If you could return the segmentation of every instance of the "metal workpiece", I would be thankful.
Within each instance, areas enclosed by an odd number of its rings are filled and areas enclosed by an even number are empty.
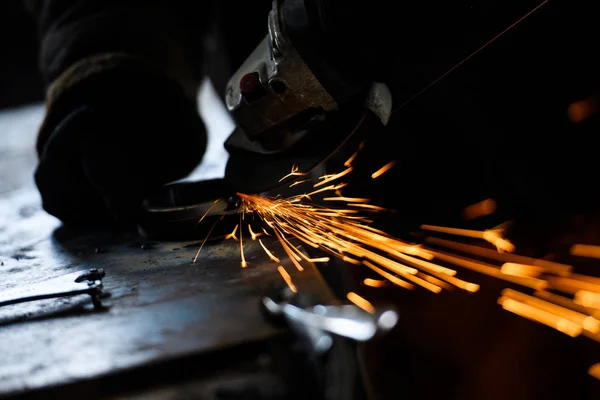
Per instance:
[[[373,313],[367,312],[351,304],[316,304],[305,306],[300,306],[294,297],[307,295],[301,292],[296,295],[292,294],[289,290],[285,290],[286,294],[278,299],[270,296],[263,297],[262,303],[266,310],[271,314],[285,319],[295,331],[311,344],[311,349],[317,353],[323,353],[329,350],[333,344],[333,335],[359,342],[365,342],[389,331],[395,327],[399,318],[396,310],[390,308],[377,310]]]
[[[90,296],[95,307],[102,308],[101,298],[103,285],[102,280],[105,275],[104,269],[92,269],[73,272],[54,278],[30,284],[22,285],[0,292],[0,307],[21,303],[39,300],[62,297],[68,297],[86,294]]]

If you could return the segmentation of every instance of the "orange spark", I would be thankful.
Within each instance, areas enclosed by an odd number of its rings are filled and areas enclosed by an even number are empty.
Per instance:
[[[367,203],[371,200],[366,198],[361,198],[341,197],[326,197],[328,198],[323,198],[324,201],[339,201],[353,203]]]
[[[463,210],[463,215],[464,219],[469,220],[475,219],[480,217],[485,216],[492,214],[496,211],[497,205],[495,199],[487,199],[480,202],[471,205],[467,207]]]
[[[281,266],[278,266],[278,270],[284,280],[292,292],[297,293],[297,290],[295,286],[292,281],[291,277],[287,271]]]
[[[224,217],[224,213],[213,225],[209,231],[207,235],[203,241],[196,254],[193,260],[193,263],[196,263],[198,257],[203,247],[210,236],[210,235],[219,221],[221,221]]]
[[[275,262],[278,263],[281,261],[271,253],[262,242],[261,238],[260,240],[259,238],[259,242],[261,246],[270,259]]]
[[[300,197],[305,198],[309,198],[310,200],[310,196],[327,191],[336,191],[348,185],[345,183],[340,183],[342,184],[335,185],[331,185],[314,191],[307,194],[301,195],[300,196]]]
[[[426,237],[425,242],[450,249],[498,261],[537,266],[543,268],[544,272],[561,276],[569,276],[573,268],[572,266],[534,258],[514,254],[500,253],[494,250],[481,247],[433,237]]]
[[[500,270],[500,268],[481,262],[463,257],[461,257],[446,253],[437,251],[430,250],[435,258],[445,262],[448,262],[474,271],[483,274],[528,287],[538,290],[542,290],[548,287],[548,283],[546,281],[534,278],[521,277],[503,274]]]
[[[550,0],[544,0],[539,4],[523,16],[478,48],[437,78],[428,84],[419,91],[405,101],[397,108],[391,112],[394,113],[405,106],[424,93],[443,79],[486,48],[523,21],[547,3]]]
[[[588,369],[588,374],[597,379],[600,380],[600,363],[597,363],[593,365]]]
[[[454,289],[454,286],[451,285],[446,282],[431,276],[427,275],[423,273],[420,272],[416,275],[420,278],[436,286],[438,286],[442,289],[448,290],[449,291]]]
[[[361,142],[358,148],[355,152],[348,160],[344,162],[344,166],[347,167],[349,167],[354,160],[358,155],[358,154],[362,149],[364,146],[364,142],[365,141]]]
[[[363,264],[391,282],[396,285],[410,290],[414,289],[414,285],[403,280],[383,270],[372,264],[367,261],[363,261]]]
[[[218,199],[213,202],[213,203],[207,210],[199,220],[197,224],[201,223],[212,209],[213,209],[220,200],[221,199]]]
[[[308,182],[311,180],[309,179],[305,180],[302,180],[294,182],[289,186],[290,188],[306,182]]]
[[[593,292],[582,290],[575,293],[574,300],[575,303],[583,306],[589,308],[600,309],[600,293]]]
[[[375,211],[390,211],[386,209],[385,208],[374,205],[368,204],[363,204],[351,203],[347,206],[359,207],[367,209],[371,209]]]
[[[589,315],[599,320],[600,320],[600,312],[592,310],[581,305],[575,303],[572,299],[562,296],[545,291],[535,291],[534,294],[537,297],[547,301],[561,306],[578,312],[584,314]]]
[[[582,328],[594,333],[600,332],[600,322],[595,318],[549,302],[511,289],[506,289],[502,291],[502,296],[512,299],[553,314],[580,326]]]
[[[467,237],[478,238],[485,240],[494,245],[497,249],[499,251],[513,252],[515,249],[514,245],[509,241],[501,237],[498,230],[487,230],[483,231],[463,229],[428,225],[421,225],[421,229],[431,231]]]
[[[362,264],[361,263],[361,262],[355,259],[345,256],[344,257],[343,255],[342,260],[351,264],[358,265]]]
[[[598,108],[596,100],[594,97],[588,97],[588,98],[581,100],[575,102],[569,105],[567,112],[569,120],[574,123],[578,123],[583,121],[591,117],[596,113]]]
[[[347,295],[348,300],[349,300],[357,306],[369,313],[373,313],[375,312],[375,308],[374,307],[370,302],[359,295],[353,292],[349,292]]]
[[[341,172],[336,174],[326,175],[322,177],[319,178],[324,180],[321,180],[323,181],[317,183],[312,186],[315,187],[321,186],[325,184],[340,178],[350,173],[353,169],[352,167],[348,167],[347,169]]]
[[[369,278],[365,278],[363,282],[366,286],[377,288],[383,287],[387,285],[387,281],[385,280],[377,280]]]
[[[580,244],[576,244],[570,247],[570,254],[576,256],[592,258],[600,258],[600,246],[588,245]]]
[[[299,168],[298,166],[294,165],[293,165],[290,173],[286,175],[278,181],[281,182],[291,176],[302,176],[306,175],[306,173],[300,172],[298,172]]]
[[[246,268],[247,266],[247,262],[246,262],[244,253],[243,248],[243,232],[244,231],[240,230],[240,239],[239,237],[240,245],[241,265],[242,268]],[[243,212],[240,216],[240,223],[241,225],[241,220],[243,217]]]
[[[389,170],[396,165],[396,161],[391,161],[382,167],[371,175],[372,179],[376,179],[377,178]]]
[[[240,224],[236,224],[236,225],[233,231],[229,234],[225,236],[224,240],[228,240],[228,239],[232,238],[237,241],[238,240],[236,236],[235,235],[238,229],[239,225]]]
[[[256,240],[257,237],[261,235],[263,234],[261,233],[257,233],[259,234],[254,233],[252,229],[250,224],[248,224],[248,229],[251,235],[252,240]]]
[[[284,241],[280,234],[276,231],[275,232],[275,233],[283,248],[286,253],[296,267],[299,271],[303,271],[304,269],[299,263],[295,256]]]
[[[535,266],[515,263],[504,263],[501,268],[501,272],[505,274],[516,276],[526,277],[539,278],[542,274],[544,272],[543,268]]]
[[[574,294],[581,290],[586,291],[600,293],[600,285],[594,283],[583,281],[577,279],[561,277],[556,277],[548,276],[546,279],[552,288],[563,292],[569,294]]]
[[[501,297],[498,302],[501,304],[504,309],[536,322],[544,324],[553,328],[572,337],[576,337],[582,333],[582,328],[578,325],[553,314],[515,300],[505,297]]]

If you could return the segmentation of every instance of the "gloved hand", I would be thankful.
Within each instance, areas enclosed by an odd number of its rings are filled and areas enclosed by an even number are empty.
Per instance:
[[[121,227],[135,223],[138,210],[143,199],[164,184],[186,176],[200,161],[207,145],[204,126],[198,115],[195,102],[186,97],[179,85],[165,77],[132,70],[112,70],[83,80],[54,101],[49,109],[38,140],[39,164],[35,173],[35,180],[42,197],[44,209],[67,224],[81,226],[117,224]]]

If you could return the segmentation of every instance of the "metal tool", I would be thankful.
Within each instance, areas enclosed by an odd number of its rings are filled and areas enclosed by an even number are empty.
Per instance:
[[[142,206],[142,212],[138,224],[138,229],[142,236],[158,240],[186,240],[204,238],[210,233],[214,237],[231,232],[231,222],[240,221],[237,217],[239,212],[237,197],[225,188],[223,180],[204,181],[167,185],[155,196],[146,200]]]
[[[392,111],[392,94],[386,85],[356,77],[351,78],[334,66],[326,56],[327,51],[310,21],[309,12],[302,0],[275,0],[267,19],[268,33],[237,71],[233,74],[226,87],[225,102],[236,123],[236,128],[224,144],[229,155],[224,180],[178,183],[167,185],[159,195],[144,204],[140,226],[142,233],[155,237],[174,239],[199,237],[207,233],[197,229],[196,223],[217,198],[225,201],[237,193],[255,194],[270,192],[289,186],[299,176],[288,176],[293,165],[306,174],[320,166],[334,154],[350,147],[355,148],[362,135],[376,136],[386,126]],[[229,211],[218,207],[210,209],[209,216],[214,215],[218,218]],[[213,226],[207,220],[203,226]]]
[[[319,354],[324,353],[330,349],[334,342],[333,337],[337,336],[359,342],[365,342],[394,328],[398,321],[398,313],[391,308],[379,310],[372,314],[365,311],[352,304],[326,305],[319,304],[303,306],[298,304],[306,301],[306,294],[294,294],[288,289],[284,289],[279,299],[275,299],[269,296],[265,296],[262,301],[264,307],[270,314],[284,318],[298,334],[310,343],[311,350]],[[304,299],[298,298],[305,295]]]
[[[103,285],[101,280],[105,275],[104,269],[93,269],[76,271],[59,277],[7,290],[0,293],[0,307],[20,303],[52,298],[64,297],[68,297],[85,294],[90,295],[93,304],[95,308],[102,308],[101,299]]]
[[[305,2],[296,0],[275,0],[267,21],[268,33],[228,82],[225,95],[225,101],[238,126],[224,144],[230,154],[225,173],[225,180],[236,191],[246,193],[261,193],[289,183],[296,177],[280,181],[295,164],[304,174],[316,167],[339,149],[355,132],[355,127],[360,124],[363,131],[375,136],[387,123],[392,111],[392,94],[386,85],[355,76],[351,77],[333,64],[327,55],[330,53],[312,22]]]

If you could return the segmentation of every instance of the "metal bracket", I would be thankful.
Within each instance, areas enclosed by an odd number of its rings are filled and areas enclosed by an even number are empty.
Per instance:
[[[100,297],[102,293],[102,279],[105,275],[104,269],[95,269],[83,270],[67,274],[56,278],[18,287],[4,291],[0,295],[0,307],[20,303],[52,298],[65,297],[69,297],[82,294],[86,294],[90,295],[95,308],[102,308]]]
[[[359,342],[366,342],[378,335],[389,331],[396,326],[398,319],[398,313],[392,309],[377,310],[373,315],[353,305],[324,305],[318,304],[307,307],[301,307],[291,303],[294,297],[279,301],[267,296],[263,298],[263,305],[270,314],[283,317],[291,326],[299,334],[311,344],[312,350],[318,354],[322,354],[328,351],[333,344],[332,334]],[[288,297],[284,294],[283,298]]]

